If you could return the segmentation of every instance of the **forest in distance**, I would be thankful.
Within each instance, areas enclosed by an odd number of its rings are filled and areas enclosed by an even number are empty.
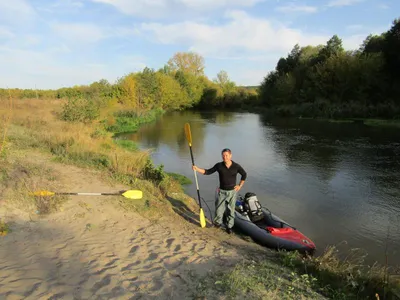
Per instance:
[[[204,74],[205,62],[202,56],[194,52],[176,52],[165,65],[157,70],[146,67],[142,71],[130,73],[111,83],[104,79],[89,84],[50,90],[7,88],[0,89],[0,97],[51,99],[67,99],[74,105],[84,105],[87,110],[96,110],[102,105],[117,103],[127,110],[144,111],[160,110],[165,111],[192,109],[201,109],[252,110],[260,108],[279,116],[323,118],[339,119],[344,118],[363,118],[400,119],[400,19],[395,19],[388,30],[379,35],[368,35],[358,49],[345,51],[339,36],[334,35],[323,45],[313,46],[296,44],[287,56],[279,59],[274,70],[265,75],[258,86],[237,86],[229,77],[226,71],[222,70],[217,74],[216,78],[210,79]]]

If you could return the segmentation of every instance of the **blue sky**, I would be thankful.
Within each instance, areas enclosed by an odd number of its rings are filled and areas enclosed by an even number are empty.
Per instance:
[[[302,46],[325,43],[333,34],[338,34],[342,39],[346,49],[356,49],[369,33],[379,34],[389,29],[394,19],[400,16],[400,0],[311,0],[307,1],[259,0],[37,0],[1,0],[0,5],[0,87],[6,87],[55,89],[60,87],[87,84],[105,78],[111,82],[131,72],[139,71],[146,66],[156,69],[161,68],[176,51],[196,51],[205,58],[205,74],[212,80],[221,69],[227,71],[231,79],[239,85],[257,85],[270,70],[274,69],[278,59],[288,53],[297,42]]]

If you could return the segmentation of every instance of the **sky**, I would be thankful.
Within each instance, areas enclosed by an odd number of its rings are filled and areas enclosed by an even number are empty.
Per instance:
[[[0,88],[55,89],[77,85],[86,85],[104,78],[113,83],[119,78],[147,67],[158,70],[177,52],[194,51],[203,56],[205,61],[205,73],[212,81],[220,70],[225,70],[237,85],[258,85],[269,72],[274,69],[279,58],[287,55],[297,42],[300,46],[324,44],[336,33],[341,39],[346,50],[357,49],[368,34],[379,34],[389,29],[394,19],[400,17],[400,0],[296,0],[291,1],[275,0],[30,0],[0,0]]]

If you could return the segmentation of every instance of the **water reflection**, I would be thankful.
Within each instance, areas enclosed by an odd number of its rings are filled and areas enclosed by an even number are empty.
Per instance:
[[[400,250],[400,230],[399,226],[400,204],[400,188],[398,182],[400,171],[400,133],[397,129],[368,127],[361,124],[331,123],[312,120],[280,119],[271,119],[262,115],[246,113],[192,112],[188,111],[166,114],[156,122],[143,127],[136,133],[123,136],[136,141],[144,148],[154,148],[153,159],[156,165],[163,164],[167,171],[180,173],[193,179],[188,145],[184,133],[184,123],[189,122],[191,126],[195,159],[197,165],[203,168],[208,168],[221,159],[220,152],[225,146],[233,150],[233,159],[241,164],[249,174],[243,192],[251,191],[256,193],[263,204],[314,239],[320,250],[330,244],[337,244],[346,239],[350,248],[359,247],[368,250],[371,261],[377,260],[382,262],[382,253],[387,236],[388,226],[390,230],[390,254],[392,263],[400,263],[400,257],[396,251]],[[218,182],[218,174],[208,176],[199,176],[199,184],[202,197],[208,201],[213,209],[214,192]],[[186,187],[186,192],[197,199],[195,184]]]
[[[309,207],[313,215],[324,216],[324,220],[318,224],[319,228],[331,232],[339,232],[338,238],[342,237],[353,245],[369,249],[374,259],[382,255],[382,247],[389,227],[393,238],[392,255],[396,255],[400,242],[393,234],[398,235],[399,231],[400,194],[397,179],[400,173],[399,160],[399,145],[396,141],[400,140],[400,135],[397,130],[373,128],[356,124],[336,124],[311,120],[272,120],[265,117],[260,118],[262,126],[272,126],[277,130],[268,137],[273,139],[276,151],[282,151],[287,161],[291,176],[295,176],[296,181],[308,188],[302,189],[295,185],[291,185],[290,197],[303,199],[303,203]],[[332,238],[320,238],[328,243]]]

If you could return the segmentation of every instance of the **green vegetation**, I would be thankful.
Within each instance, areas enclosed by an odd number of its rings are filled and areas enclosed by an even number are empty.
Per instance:
[[[10,226],[6,223],[0,219],[0,236],[4,236],[11,232]]]
[[[189,109],[208,109],[251,110],[263,108],[270,113],[282,116],[289,116],[340,119],[358,118],[369,119],[400,119],[400,104],[398,95],[400,91],[400,53],[400,21],[394,20],[392,27],[380,35],[368,35],[360,48],[353,51],[345,51],[340,38],[336,34],[324,45],[300,47],[296,44],[286,58],[280,58],[274,71],[267,74],[258,88],[253,86],[237,86],[222,69],[212,81],[204,73],[204,58],[193,52],[178,52],[161,68],[156,70],[145,67],[141,72],[127,74],[112,84],[103,79],[86,86],[77,86],[55,90],[30,90],[10,89],[15,98],[68,99],[61,115],[62,120],[89,122],[98,119],[100,107],[118,107],[121,111],[115,111],[102,121],[110,132],[121,132],[134,131],[144,122],[152,121],[161,112]],[[7,97],[9,91],[2,89],[0,93],[0,98]]]
[[[227,296],[232,299],[241,299],[245,298],[254,299],[380,299],[393,299],[394,293],[400,287],[399,283],[388,278],[384,268],[379,266],[365,267],[362,261],[365,256],[355,250],[353,255],[343,260],[339,260],[337,251],[335,247],[331,247],[318,257],[305,257],[295,252],[280,252],[269,255],[267,259],[260,257],[255,257],[251,259],[245,258],[237,264],[228,272],[211,273],[201,279],[196,289],[196,296],[216,299],[220,296]]]
[[[230,109],[263,107],[269,111],[283,116],[316,117],[339,120],[362,119],[365,124],[374,125],[389,124],[372,118],[389,119],[400,119],[399,81],[400,57],[400,22],[396,19],[391,29],[379,36],[368,36],[359,50],[344,52],[340,38],[335,35],[325,45],[301,47],[297,44],[288,56],[279,60],[275,70],[266,76],[257,92],[254,87],[237,87],[224,71],[219,72],[214,80],[209,80],[204,74],[204,59],[196,53],[176,53],[165,66],[157,71],[147,68],[140,72],[127,74],[112,85],[103,79],[90,85],[43,91],[13,89],[0,91],[0,98],[8,98],[10,93],[17,100],[13,112],[15,118],[11,121],[11,106],[5,102],[0,102],[1,121],[0,170],[0,186],[10,201],[20,201],[19,206],[47,214],[59,209],[64,198],[51,201],[28,198],[27,192],[39,186],[56,190],[55,176],[46,170],[39,174],[35,173],[36,167],[25,162],[7,160],[7,153],[37,149],[51,153],[57,160],[100,170],[108,178],[129,185],[133,188],[140,186],[146,196],[139,201],[118,200],[122,207],[156,217],[167,207],[165,197],[170,192],[182,192],[182,185],[190,183],[190,179],[178,174],[164,172],[164,165],[154,166],[146,151],[138,151],[135,142],[113,139],[111,134],[136,131],[141,125],[153,121],[166,111],[215,108]],[[307,297],[316,298],[325,296],[336,299],[363,297],[374,297],[374,293],[381,295],[390,294],[390,287],[385,272],[380,268],[365,269],[357,262],[339,261],[332,252],[328,251],[319,258],[307,260],[290,254],[284,254],[279,262],[284,265],[284,269],[279,269],[277,264],[265,261],[240,264],[229,273],[207,277],[198,291],[203,296],[212,291],[236,297],[289,299]],[[7,224],[0,222],[0,233],[9,231]],[[14,184],[9,191],[5,188],[10,181]],[[194,126],[193,130],[201,133],[203,128]],[[168,131],[159,131],[169,139]]]
[[[115,143],[119,146],[123,148],[133,152],[138,151],[139,148],[138,147],[136,143],[130,140],[114,140]]]
[[[152,110],[146,111],[139,114],[137,112],[129,110],[125,111],[119,111],[114,114],[113,118],[106,120],[108,121],[103,121],[105,124],[105,130],[116,133],[130,132],[134,132],[138,130],[141,125],[155,121],[158,116],[165,112],[160,109],[154,109]]]
[[[244,105],[254,105],[257,101],[257,93],[255,88],[243,87],[238,87],[229,79],[228,74],[224,71],[219,72],[214,80],[208,79],[204,74],[204,58],[193,52],[178,52],[161,68],[157,71],[146,67],[140,72],[130,73],[118,79],[116,83],[112,84],[103,79],[86,86],[77,86],[52,90],[0,89],[0,99],[8,96],[9,92],[17,99],[57,99],[66,101],[60,114],[61,120],[88,122],[96,120],[99,116],[101,110],[113,108],[119,108],[121,112],[113,111],[114,115],[108,115],[109,120],[108,129],[113,132],[132,131],[136,130],[138,125],[135,121],[128,121],[127,119],[142,117],[147,119],[151,116],[144,117],[142,113],[152,111],[156,114],[167,111],[195,108],[208,108],[212,107],[231,108],[237,108]]]
[[[192,184],[192,181],[187,177],[183,175],[177,173],[169,172],[167,174],[174,179],[178,181],[181,185],[185,185]]]
[[[270,72],[264,79],[259,89],[259,96],[264,106],[275,113],[284,116],[320,117],[336,119],[347,118],[367,118],[400,119],[400,77],[398,71],[400,67],[400,41],[398,37],[400,33],[400,20],[395,20],[390,30],[379,35],[369,35],[357,51],[344,51],[341,39],[335,34],[325,45],[300,47],[296,44],[287,57],[279,60],[274,71]]]

